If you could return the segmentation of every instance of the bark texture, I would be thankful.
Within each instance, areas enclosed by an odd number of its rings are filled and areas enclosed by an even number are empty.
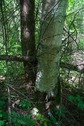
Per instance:
[[[58,87],[57,80],[58,80],[59,72],[59,67],[61,54],[62,36],[64,23],[66,11],[67,4],[67,0],[46,0],[44,1],[43,2],[43,6],[41,26],[40,40],[39,44],[38,53],[38,70],[36,82],[36,86],[39,91],[44,92],[50,92],[56,87]]]
[[[34,9],[35,5],[34,0],[20,0],[21,17],[21,39],[22,51],[22,55],[24,56],[28,56],[29,60],[29,62],[24,62],[24,66],[27,80],[29,83],[34,83],[35,79],[35,56],[34,58],[35,54],[35,28],[34,13]]]

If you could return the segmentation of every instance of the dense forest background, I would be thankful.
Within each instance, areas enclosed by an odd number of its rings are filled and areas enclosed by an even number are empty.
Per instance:
[[[44,0],[0,0],[0,126],[84,126],[84,0],[68,0],[68,5],[66,0],[48,0],[42,1]]]

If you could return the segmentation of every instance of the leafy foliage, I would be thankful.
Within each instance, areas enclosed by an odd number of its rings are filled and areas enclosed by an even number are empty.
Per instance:
[[[29,126],[27,125],[31,126],[35,126],[35,124],[34,120],[31,119],[31,115],[29,115],[23,116],[22,114],[18,114],[14,112],[12,112],[12,121],[14,125],[15,126],[19,126],[23,125],[24,126]]]
[[[31,105],[31,103],[27,100],[23,100],[20,104],[19,106],[23,108],[24,110],[24,108],[28,110],[29,112]]]
[[[78,108],[84,110],[84,102],[80,95],[72,96],[74,95],[69,95],[68,98],[70,101],[77,105]]]

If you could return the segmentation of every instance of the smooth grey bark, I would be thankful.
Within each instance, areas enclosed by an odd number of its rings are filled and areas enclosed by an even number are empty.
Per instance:
[[[61,54],[62,36],[64,23],[67,5],[68,1],[66,0],[47,0],[43,1],[42,15],[41,22],[41,28],[40,39],[38,51],[38,69],[36,82],[36,86],[37,90],[41,91],[42,92],[50,92],[56,87],[58,87],[57,81],[58,81],[60,61],[61,55]]]

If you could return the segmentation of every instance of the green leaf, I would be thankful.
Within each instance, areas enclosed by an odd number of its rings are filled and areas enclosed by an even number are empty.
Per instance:
[[[18,121],[17,122],[22,125],[25,125],[26,124],[25,121],[21,120],[23,119],[18,119]]]
[[[0,101],[0,107],[4,106],[5,104],[5,102],[4,101]]]
[[[4,121],[0,120],[0,126],[4,126]]]
[[[29,101],[25,100],[21,102],[19,106],[21,106],[23,108],[29,109],[31,105],[31,103]]]
[[[48,126],[46,121],[45,123],[44,121],[44,126]]]
[[[83,102],[79,102],[78,105],[79,108],[83,110],[84,110],[84,103]]]
[[[68,98],[72,103],[75,99],[73,95],[69,95]]]
[[[0,117],[2,117],[2,114],[0,112]]]

